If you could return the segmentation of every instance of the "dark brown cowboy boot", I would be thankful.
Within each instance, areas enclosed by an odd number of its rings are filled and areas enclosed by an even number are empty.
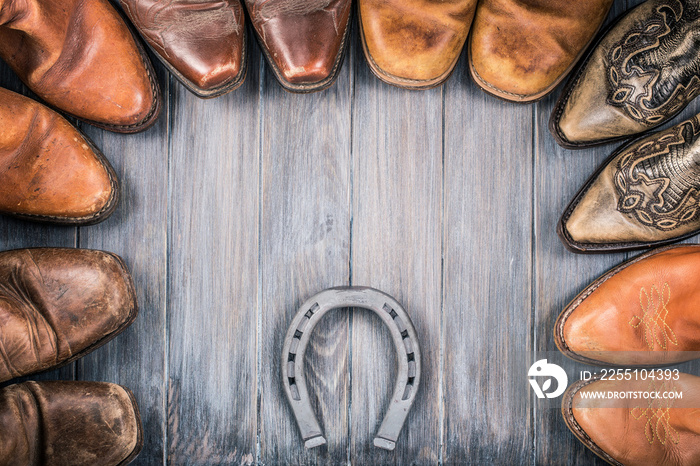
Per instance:
[[[91,250],[47,248],[14,250],[0,253],[0,382],[54,368],[74,361],[109,341],[131,324],[137,315],[136,299],[131,278],[121,259],[113,254]]]
[[[339,73],[347,43],[349,19],[351,10],[351,0],[245,0],[251,20],[262,49],[273,72],[280,83],[285,89],[294,92],[312,92],[324,89],[331,85]]]
[[[235,89],[243,83],[246,72],[246,32],[243,8],[239,0],[177,0],[168,2],[157,0],[121,0],[121,5],[129,18],[161,61],[188,89],[200,97],[207,98],[219,96]]]
[[[109,466],[126,465],[138,455],[142,446],[142,431],[139,411],[132,393],[127,389],[116,384],[93,382],[62,381],[58,382],[28,382],[10,386],[0,390],[0,466],[37,466],[41,465],[62,466]]]

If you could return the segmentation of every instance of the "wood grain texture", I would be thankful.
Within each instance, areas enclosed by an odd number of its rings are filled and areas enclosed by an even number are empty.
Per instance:
[[[368,312],[354,312],[352,319],[352,416],[350,456],[358,464],[431,464],[439,460],[439,379],[442,192],[442,88],[416,92],[391,87],[378,80],[357,56],[353,137],[353,181],[352,282],[353,286],[371,286],[391,295],[402,304],[413,321],[422,350],[422,376],[418,394],[400,435],[394,452],[382,451],[372,444],[393,392],[397,365],[394,346],[389,333],[378,317]]]
[[[567,429],[558,410],[537,407],[525,378],[536,351],[555,351],[551,328],[562,307],[595,277],[633,254],[579,255],[567,251],[555,233],[556,223],[573,194],[617,145],[579,151],[561,150],[549,133],[546,123],[561,88],[539,103],[526,106],[500,101],[480,91],[470,80],[464,53],[447,85],[429,91],[409,92],[383,84],[369,72],[355,31],[339,79],[329,90],[309,95],[290,94],[279,88],[250,33],[249,72],[243,87],[215,100],[198,100],[155,63],[166,97],[164,114],[153,129],[138,135],[118,135],[83,126],[114,166],[124,189],[116,213],[102,225],[75,229],[0,218],[0,249],[39,246],[89,247],[113,251],[124,257],[134,276],[140,307],[139,318],[124,334],[75,365],[30,378],[111,380],[132,388],[140,404],[145,428],[145,448],[134,464],[362,464],[601,464]],[[390,334],[370,311],[339,310],[326,317],[314,331],[305,364],[311,399],[329,445],[306,451],[281,387],[279,359],[285,333],[301,302],[325,288],[347,284],[372,286],[396,297],[413,319],[423,351],[423,377],[418,397],[392,453],[371,444],[393,389],[397,361]],[[29,94],[4,64],[0,64],[0,85]],[[613,16],[643,0],[616,0]],[[674,123],[700,111],[700,102],[693,102]],[[697,361],[683,366],[687,371],[700,371]]]
[[[325,317],[314,330],[306,355],[305,371],[312,405],[328,443],[314,450],[306,450],[285,398],[280,377],[280,361],[285,333],[300,305],[311,296],[329,287],[347,285],[349,280],[350,170],[351,73],[353,60],[346,60],[336,83],[329,90],[307,95],[290,94],[284,91],[275,81],[266,65],[262,90],[261,167],[262,171],[261,228],[261,321],[259,347],[261,357],[260,460],[262,464],[281,464],[292,461],[296,464],[337,464],[347,461],[349,376],[348,359],[348,314],[339,310]]]
[[[556,232],[556,226],[565,208],[586,180],[619,144],[610,144],[600,147],[573,151],[558,147],[547,127],[552,110],[561,91],[561,86],[554,93],[537,104],[536,144],[534,195],[536,200],[535,221],[536,241],[534,245],[535,259],[535,280],[533,284],[535,321],[534,338],[536,351],[557,351],[553,336],[554,322],[561,311],[585,286],[610,268],[626,259],[628,255],[623,253],[595,255],[582,255],[567,251]],[[541,409],[535,412],[536,437],[534,461],[538,464],[568,464],[573,465],[606,464],[584,446],[566,427],[559,409]],[[617,0],[608,18],[607,24],[627,9],[627,1]]]
[[[529,392],[524,378],[527,368],[527,349],[531,344],[531,309],[532,167],[532,107],[500,101],[479,90],[468,78],[467,57],[465,53],[445,91],[445,144],[444,297],[443,321],[444,347],[444,464],[472,463],[527,464],[533,432],[530,418]]]
[[[144,432],[144,444],[138,463],[153,465],[162,464],[165,447],[165,408],[166,396],[165,373],[166,369],[165,344],[167,256],[168,167],[170,126],[169,97],[169,78],[163,67],[153,58],[164,99],[163,112],[154,126],[145,132],[132,135],[116,134],[82,124],[83,131],[100,147],[116,171],[121,189],[119,204],[114,214],[98,225],[80,228],[78,246],[82,248],[106,250],[117,254],[123,258],[133,277],[139,308],[139,315],[133,324],[110,343],[78,361],[78,379],[120,383],[132,390],[139,406]]]
[[[168,463],[173,464],[217,465],[222,464],[253,464],[256,455],[257,407],[256,333],[258,300],[258,224],[259,134],[258,51],[253,46],[247,82],[233,93],[211,100],[200,100],[179,84],[173,88],[173,132],[170,168],[171,193],[170,198],[168,304],[169,377],[168,382]]]

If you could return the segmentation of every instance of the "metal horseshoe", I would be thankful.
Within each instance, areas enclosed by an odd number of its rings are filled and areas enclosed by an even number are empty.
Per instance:
[[[417,336],[411,320],[401,305],[389,295],[375,289],[366,287],[339,287],[325,290],[312,297],[303,304],[292,321],[285,339],[282,356],[282,378],[285,391],[307,449],[313,448],[326,443],[317,419],[311,407],[303,367],[304,356],[313,329],[325,314],[332,309],[358,307],[374,311],[389,328],[398,354],[398,375],[389,408],[374,440],[374,446],[388,450],[393,450],[404,422],[413,403],[419,386],[421,371],[420,352]]]

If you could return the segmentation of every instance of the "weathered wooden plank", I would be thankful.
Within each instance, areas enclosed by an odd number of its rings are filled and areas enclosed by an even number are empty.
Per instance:
[[[553,107],[561,92],[561,87],[537,105],[535,132],[536,136],[535,177],[534,185],[536,242],[534,246],[535,274],[533,286],[535,319],[534,326],[535,351],[557,351],[553,336],[554,322],[564,306],[595,278],[626,258],[626,254],[581,255],[567,251],[556,232],[556,226],[563,211],[581,186],[595,170],[619,144],[613,144],[595,148],[573,151],[559,147],[548,130],[548,122]],[[564,424],[559,408],[543,408],[535,411],[536,439],[534,457],[536,464],[605,464],[579,442]],[[626,10],[628,1],[616,0],[607,22]],[[630,0],[630,5],[640,2]]]
[[[165,450],[165,407],[166,393],[165,374],[166,370],[165,351],[168,191],[169,97],[169,76],[153,58],[164,98],[163,112],[154,127],[142,133],[127,135],[108,132],[82,124],[82,128],[103,151],[114,167],[121,185],[121,194],[118,207],[114,214],[100,225],[79,228],[79,247],[106,250],[120,255],[125,261],[133,277],[139,308],[139,315],[132,326],[114,340],[78,362],[78,379],[104,381],[119,383],[131,389],[138,403],[144,430],[144,447],[138,458],[138,464],[162,464]]]
[[[77,243],[77,227],[52,226],[0,216],[0,251],[20,248],[39,247],[75,247]],[[5,63],[0,61],[0,87],[28,96],[35,98]],[[25,380],[71,380],[75,378],[75,362],[69,365],[59,369],[12,381],[12,383],[18,383]]]
[[[230,94],[211,100],[200,100],[177,83],[173,89],[173,122],[170,170],[171,185],[169,230],[168,317],[167,331],[169,355],[167,430],[167,455],[169,464],[252,464],[256,456],[257,406],[256,334],[258,299],[258,252],[259,102],[258,82],[259,52],[254,46],[249,49],[250,62],[246,82]]]
[[[379,318],[368,312],[354,312],[352,319],[352,418],[350,456],[358,464],[434,464],[439,460],[440,440],[439,402],[441,281],[442,168],[442,88],[417,92],[400,89],[383,83],[373,76],[359,52],[357,57],[353,136],[353,180],[352,285],[374,287],[391,295],[402,304],[414,323],[422,350],[422,376],[418,394],[393,453],[376,448],[373,441],[393,392],[396,373],[396,352],[389,333]]]
[[[336,83],[326,91],[307,95],[286,93],[274,79],[266,66],[262,89],[261,142],[262,197],[261,218],[261,320],[259,345],[261,370],[260,459],[263,464],[306,464],[321,463],[336,464],[347,461],[349,376],[348,371],[348,317],[346,312],[337,311],[325,318],[314,331],[307,353],[305,366],[312,405],[327,439],[327,445],[306,452],[283,392],[279,362],[286,331],[299,305],[314,294],[328,287],[347,285],[349,276],[350,184],[350,135],[352,83],[351,78],[352,60],[346,60]]]
[[[528,464],[533,434],[525,375],[527,370],[527,351],[531,346],[531,325],[532,163],[532,106],[504,102],[482,92],[470,81],[466,53],[446,89],[445,102],[445,169],[444,276],[443,338],[444,342],[444,464]]]

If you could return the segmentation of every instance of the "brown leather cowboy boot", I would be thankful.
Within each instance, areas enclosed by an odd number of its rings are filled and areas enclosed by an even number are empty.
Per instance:
[[[137,306],[132,280],[122,260],[114,254],[92,250],[47,248],[14,250],[0,253],[0,382],[65,365],[85,355],[109,341],[131,324],[137,315]]]
[[[550,130],[559,144],[572,149],[588,147],[625,138],[654,128],[670,120],[700,93],[700,55],[697,51],[697,44],[700,39],[700,0],[648,0],[624,15],[598,42],[577,72],[571,78],[554,109],[550,121]]]
[[[612,4],[613,0],[592,0],[582,1],[560,0],[481,0],[477,8],[469,44],[469,59],[471,75],[478,86],[488,93],[503,99],[516,102],[531,102],[542,98],[557,86],[574,66],[589,44],[605,19]]]
[[[654,371],[654,378],[632,372],[629,380],[599,380],[579,381],[570,386],[563,396],[562,413],[568,427],[584,445],[605,461],[616,466],[645,466],[650,465],[687,466],[700,464],[700,417],[697,412],[700,405],[700,378],[666,369]]]
[[[161,107],[160,91],[150,62],[115,9],[105,0],[0,0],[0,56],[32,91],[50,105],[98,127],[113,131],[129,133],[143,130],[155,122]]]
[[[472,0],[359,0],[359,6],[361,39],[368,64],[375,75],[383,81],[396,86],[411,89],[428,89],[442,84],[451,74],[458,60],[469,32],[477,2]]]
[[[87,225],[102,221],[112,213],[117,205],[119,190],[116,174],[108,162],[89,140],[57,113],[30,99],[0,88],[0,188],[0,212],[25,219],[63,224]]]
[[[109,466],[126,465],[138,455],[142,446],[142,429],[139,411],[132,393],[127,389],[115,384],[95,382],[56,381],[52,382],[27,382],[0,389],[0,466],[20,465],[25,466],[43,465],[60,466]]]
[[[127,15],[159,59],[190,91],[203,98],[212,98],[232,91],[243,83],[246,73],[246,34],[243,8],[238,0],[178,0],[165,2],[158,0],[121,0],[121,4]]]
[[[617,150],[589,180],[574,198],[566,209],[559,224],[558,231],[566,246],[577,252],[605,252],[644,248],[665,244],[696,234],[700,226],[700,210],[698,204],[700,189],[700,117],[696,116],[671,128],[639,139]]]
[[[654,250],[613,268],[582,291],[564,310],[555,323],[554,337],[558,348],[567,356],[575,360],[596,365],[639,366],[667,365],[700,358],[700,312],[697,305],[700,299],[700,286],[697,281],[700,274],[700,245],[679,245]]]
[[[348,27],[351,8],[351,0],[245,0],[246,5],[259,42],[270,66],[278,81],[286,90],[294,92],[315,92],[329,87],[336,78],[340,69],[347,43]]]

